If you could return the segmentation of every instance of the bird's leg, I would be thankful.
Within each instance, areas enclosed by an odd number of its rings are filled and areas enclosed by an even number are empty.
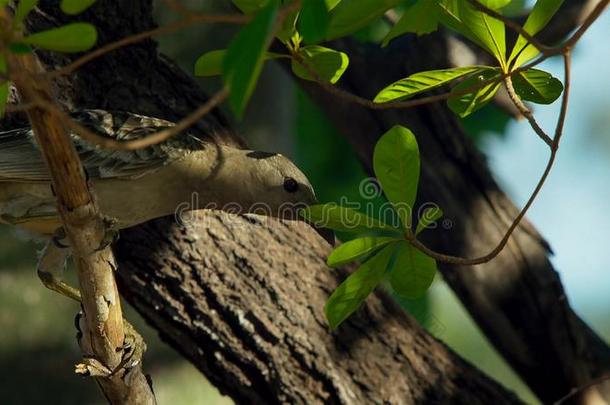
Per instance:
[[[102,250],[109,246],[118,241],[120,236],[117,225],[118,224],[118,220],[114,218],[105,216],[103,219],[105,227],[105,234],[103,239],[98,250]]]
[[[63,280],[63,274],[67,259],[72,251],[67,243],[65,235],[62,227],[47,243],[42,252],[37,268],[37,272],[38,276],[44,285],[48,288],[76,301],[80,302],[81,298],[79,290],[67,284]]]
[[[38,276],[46,287],[80,303],[81,295],[79,290],[62,281],[67,259],[71,252],[64,230],[60,228],[48,242],[42,252],[37,268]],[[128,371],[139,364],[146,349],[146,344],[141,336],[127,320],[123,319],[125,338],[122,349],[123,353],[121,363],[114,370],[110,370],[94,358],[86,358],[76,366],[76,373],[94,376],[103,376],[107,377],[112,375],[122,368]],[[83,337],[81,324],[82,315],[80,312],[75,321],[78,333],[78,341]],[[109,244],[116,240],[118,232],[110,230],[104,240]]]

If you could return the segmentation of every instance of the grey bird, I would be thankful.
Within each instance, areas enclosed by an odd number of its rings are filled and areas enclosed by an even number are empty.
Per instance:
[[[103,215],[118,229],[130,227],[152,219],[174,214],[195,198],[199,205],[188,209],[216,208],[238,213],[254,212],[282,218],[298,219],[298,209],[316,202],[314,190],[307,178],[290,160],[279,154],[258,152],[212,142],[204,142],[187,132],[160,144],[133,151],[107,150],[86,142],[74,134],[72,137]],[[0,133],[0,221],[42,235],[51,235],[61,228],[49,176],[31,128],[22,128]],[[71,114],[75,120],[99,134],[119,140],[139,139],[175,124],[168,121],[125,112],[111,112],[100,110],[86,110]],[[51,267],[63,266],[67,254],[51,248],[49,243],[39,266],[39,274],[44,275],[51,272]],[[333,236],[321,230],[320,234],[332,243]]]

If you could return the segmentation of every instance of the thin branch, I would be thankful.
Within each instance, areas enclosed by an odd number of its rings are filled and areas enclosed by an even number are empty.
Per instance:
[[[606,374],[606,375],[596,378],[581,386],[573,389],[567,394],[558,400],[553,403],[553,405],[561,405],[576,395],[583,392],[588,389],[605,382],[610,380],[610,374]]]
[[[568,47],[563,56],[564,62],[564,89],[560,111],[556,128],[553,141],[553,148],[557,151],[563,132],[567,113],[569,97],[571,89],[571,51]]]
[[[26,102],[28,103],[11,104],[7,104],[6,107],[6,111],[9,112],[26,112],[34,108],[39,107],[38,103],[32,102]]]
[[[186,18],[167,25],[129,36],[103,46],[83,56],[71,63],[57,70],[45,73],[52,79],[58,76],[69,75],[82,66],[110,52],[141,41],[154,37],[174,32],[178,30],[195,24],[200,22],[217,23],[244,24],[250,21],[251,17],[246,15],[200,15]]]
[[[601,0],[596,6],[583,23],[580,27],[563,45],[558,48],[566,50],[572,49],[597,18],[599,17],[608,6],[610,4],[610,0]]]
[[[539,125],[530,109],[526,106],[518,96],[515,91],[512,81],[511,76],[505,78],[504,83],[508,94],[513,103],[522,115],[526,118],[537,135],[551,148],[553,144],[553,141]]]

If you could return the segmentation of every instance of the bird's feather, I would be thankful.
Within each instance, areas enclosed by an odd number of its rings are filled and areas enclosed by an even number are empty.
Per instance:
[[[184,156],[193,150],[202,149],[203,143],[187,132],[160,144],[132,151],[104,149],[96,145],[92,145],[73,134],[72,138],[86,170],[90,178],[120,178],[139,177],[153,172],[160,167]],[[22,128],[0,133],[0,181],[49,181],[49,176],[31,128]],[[72,114],[74,119],[89,129],[101,135],[121,141],[140,139],[163,129],[174,126],[170,121],[123,112],[111,112],[100,110],[84,110]]]

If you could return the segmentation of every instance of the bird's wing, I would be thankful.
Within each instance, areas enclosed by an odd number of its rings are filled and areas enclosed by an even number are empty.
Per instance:
[[[139,177],[153,172],[160,167],[184,156],[194,149],[202,149],[202,143],[190,134],[182,134],[179,139],[171,140],[164,143],[133,151],[109,150],[89,143],[74,135],[72,137],[83,164],[90,178],[120,178]],[[0,133],[0,181],[48,181],[49,176],[31,128],[23,128]],[[169,121],[123,112],[109,112],[101,110],[86,110],[72,114],[73,118],[87,128],[101,135],[120,140],[129,140],[143,138],[155,132],[175,125]]]

